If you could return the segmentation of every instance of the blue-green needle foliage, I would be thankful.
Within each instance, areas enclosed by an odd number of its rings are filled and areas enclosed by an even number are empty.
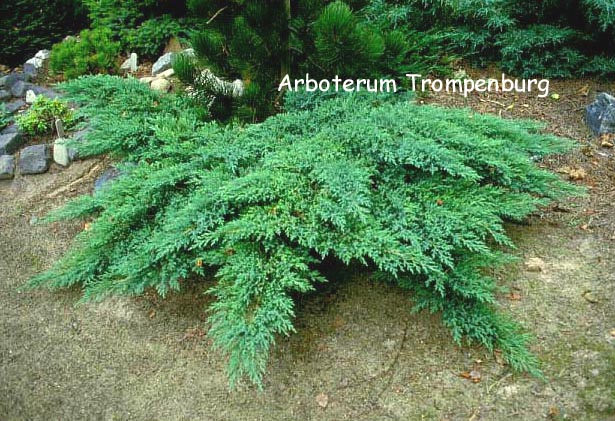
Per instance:
[[[200,122],[199,113],[174,96],[161,96],[136,82],[105,76],[81,78],[63,86],[71,100],[84,104],[82,110],[94,127],[81,151],[82,155],[112,152],[118,158],[138,164],[121,178],[92,196],[83,196],[52,214],[50,219],[93,218],[90,229],[80,232],[71,251],[50,269],[34,278],[31,284],[62,288],[81,283],[85,301],[113,294],[136,295],[153,288],[162,295],[180,289],[185,279],[202,279],[204,289],[217,298],[209,309],[210,337],[229,355],[229,371],[232,384],[244,376],[260,386],[274,338],[293,332],[294,294],[307,292],[324,279],[318,265],[326,256],[350,265],[361,265],[413,293],[417,308],[439,313],[458,343],[464,339],[501,351],[512,368],[538,374],[537,360],[526,348],[528,338],[512,320],[498,312],[494,294],[496,283],[484,270],[509,260],[499,246],[512,246],[502,224],[506,220],[520,220],[544,204],[578,192],[555,175],[536,166],[530,157],[570,150],[571,142],[541,133],[537,123],[504,120],[474,112],[418,105],[408,100],[377,100],[368,96],[341,96],[269,118],[262,123],[239,128]]]

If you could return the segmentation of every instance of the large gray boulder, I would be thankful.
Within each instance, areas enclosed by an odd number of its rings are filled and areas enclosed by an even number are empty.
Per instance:
[[[19,99],[5,104],[6,108],[6,111],[11,114],[15,113],[18,110],[26,105],[25,101]]]
[[[23,72],[32,78],[36,78],[40,70],[44,70],[48,65],[50,57],[50,50],[39,50],[36,55],[25,62],[23,66]]]
[[[0,155],[0,180],[12,179],[14,177],[15,163],[14,157],[11,155]]]
[[[51,89],[35,85],[35,86],[31,88],[36,95],[41,95],[46,97],[50,99],[54,99],[59,97],[60,95],[55,91]]]
[[[11,133],[15,133],[20,132],[20,131],[19,127],[15,124],[14,123],[4,128],[1,132],[0,130],[0,135],[8,134]]]
[[[17,150],[23,143],[23,139],[20,133],[18,131],[16,132],[8,133],[0,135],[0,155],[11,154],[17,151]]]
[[[163,55],[153,64],[152,69],[152,75],[156,76],[157,75],[171,68],[176,53],[170,52]]]
[[[13,86],[15,84],[20,81],[26,82],[29,81],[29,76],[22,73],[13,72],[5,76],[0,79],[0,86],[4,87],[5,89],[10,90]]]
[[[24,74],[28,75],[31,79],[36,79],[38,75],[38,70],[34,64],[30,63],[30,59],[28,62],[24,63],[23,68],[23,70]]]
[[[19,163],[19,169],[21,174],[38,174],[46,172],[49,168],[51,163],[51,159],[50,148],[46,145],[33,145],[25,148],[20,152]]]
[[[607,133],[615,133],[615,97],[607,93],[600,93],[596,98],[596,100],[586,108],[586,121],[589,127],[595,135],[599,135]]]
[[[28,90],[32,89],[35,85],[31,84],[33,83],[25,82],[20,80],[15,83],[11,88],[11,92],[13,96],[19,98],[24,97],[27,91]]]

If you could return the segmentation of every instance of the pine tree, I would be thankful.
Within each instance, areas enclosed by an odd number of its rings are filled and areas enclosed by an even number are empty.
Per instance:
[[[289,25],[285,0],[278,0],[270,2],[254,1],[234,1],[195,0],[188,2],[189,11],[204,21],[204,29],[193,34],[191,42],[196,54],[196,61],[191,57],[179,57],[174,66],[179,76],[183,81],[192,86],[203,99],[213,98],[212,113],[219,119],[228,119],[233,112],[248,121],[260,119],[273,112],[272,105],[268,100],[275,88],[274,84],[283,67],[288,65],[289,46]],[[236,89],[221,83],[222,79],[228,81],[239,80],[243,86]],[[209,70],[206,74],[201,73],[205,69]]]
[[[279,108],[280,94],[277,90],[279,82],[285,74],[296,75],[307,72],[314,76],[369,76],[383,71],[388,63],[386,38],[379,34],[382,28],[359,18],[352,8],[360,9],[365,3],[356,1],[350,3],[305,0],[241,1],[193,0],[187,4],[192,13],[204,20],[204,29],[192,35],[192,44],[197,57],[179,56],[174,66],[179,78],[196,90],[196,96],[212,100],[212,114],[219,119],[227,119],[233,114],[247,121],[261,120]],[[398,49],[403,40],[398,37],[388,43]],[[398,61],[405,46],[393,57]],[[232,80],[241,81],[242,89],[237,88],[238,83],[230,84]]]

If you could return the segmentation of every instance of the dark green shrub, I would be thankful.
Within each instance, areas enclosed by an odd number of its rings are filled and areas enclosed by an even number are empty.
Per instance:
[[[428,31],[441,33],[443,37],[435,45],[441,52],[452,52],[469,60],[476,65],[485,65],[491,62],[499,62],[505,71],[524,77],[564,77],[591,74],[609,75],[615,73],[614,63],[609,59],[615,56],[615,46],[613,42],[615,35],[615,4],[610,0],[551,0],[538,2],[529,0],[415,0],[395,1],[373,0],[366,10],[379,10],[383,16],[399,27],[407,26],[421,32]]]
[[[159,55],[163,52],[165,46],[172,37],[178,37],[185,38],[187,35],[179,20],[173,18],[169,15],[164,15],[159,17],[146,20],[135,29],[128,29],[122,32],[122,39],[126,48],[131,52],[139,53],[139,56],[153,58]]]
[[[93,131],[79,150],[85,154],[108,153],[138,165],[114,183],[91,196],[83,196],[52,215],[49,219],[93,218],[90,228],[79,234],[71,251],[50,269],[34,278],[30,284],[61,288],[81,283],[85,300],[99,299],[111,294],[136,295],[152,288],[163,296],[171,290],[179,290],[187,279],[199,280],[216,299],[210,310],[210,338],[229,355],[229,371],[232,383],[245,376],[260,385],[275,336],[293,332],[294,294],[306,293],[325,280],[318,267],[326,257],[375,271],[377,276],[413,291],[417,308],[439,313],[458,343],[466,339],[500,351],[513,369],[537,373],[537,361],[526,348],[527,337],[512,320],[498,312],[494,293],[497,287],[487,269],[510,260],[498,247],[511,245],[502,223],[520,220],[544,204],[577,191],[556,175],[537,167],[531,157],[570,150],[572,142],[540,133],[541,127],[533,122],[505,120],[472,112],[417,105],[398,96],[344,95],[332,100],[312,103],[311,109],[276,115],[259,124],[233,128],[201,123],[194,111],[172,95],[160,95],[135,82],[100,76],[81,78],[64,85],[68,98],[84,105],[82,112],[92,121]]]
[[[47,134],[53,131],[54,127],[54,123],[57,118],[63,121],[65,128],[69,129],[73,124],[75,120],[74,112],[69,108],[67,104],[59,99],[51,99],[39,94],[33,104],[25,113],[18,116],[16,121],[23,132],[30,135]]]
[[[92,28],[105,28],[110,30],[114,34],[118,35],[127,28],[134,28],[145,19],[145,15],[149,13],[155,6],[157,2],[156,0],[145,0],[141,1],[135,0],[82,0],[88,11],[88,16],[91,22]]]
[[[360,74],[368,76],[377,71],[377,63],[384,53],[385,49],[385,42],[381,35],[376,31],[375,27],[360,23],[347,4],[340,1],[335,1],[325,7],[319,17],[314,23],[314,41],[316,53],[315,57],[321,65],[329,74],[344,77],[350,77]]]
[[[582,1],[589,23],[598,25],[602,31],[612,31],[615,27],[615,2],[608,0],[584,0]]]
[[[12,66],[20,65],[33,56],[38,50],[51,48],[52,44],[60,40],[64,37],[86,26],[86,16],[80,0],[13,0],[0,2],[0,63]]]
[[[577,31],[567,28],[556,27],[551,25],[534,25],[524,29],[516,29],[510,30],[499,36],[495,44],[500,50],[502,68],[506,71],[522,77],[530,77],[540,75],[544,77],[553,77],[557,78],[570,77],[579,71],[586,59],[575,46],[578,45],[582,35]]]
[[[98,29],[81,31],[79,38],[71,38],[54,45],[51,52],[50,67],[53,72],[59,74],[63,74],[66,79],[71,79],[89,73],[114,73],[117,69],[117,61],[120,50],[120,44],[111,40],[112,35],[111,30],[100,28]]]
[[[170,38],[176,36],[186,36],[184,25],[193,24],[184,20],[186,9],[184,1],[162,0],[147,0],[143,1],[129,0],[84,0],[93,29],[102,28],[111,30],[112,40],[120,43],[123,52],[135,52],[143,57],[152,58],[161,53]]]

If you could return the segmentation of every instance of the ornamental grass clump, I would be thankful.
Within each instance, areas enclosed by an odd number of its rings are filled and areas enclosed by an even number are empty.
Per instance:
[[[542,133],[540,125],[526,121],[511,121],[462,109],[422,106],[399,96],[384,98],[354,94],[312,103],[305,110],[282,113],[256,125],[228,127],[202,122],[182,98],[158,95],[135,81],[100,76],[79,79],[63,86],[69,98],[86,106],[82,110],[94,128],[80,151],[84,155],[112,152],[116,158],[136,164],[119,179],[98,192],[78,198],[48,217],[50,221],[78,218],[91,219],[90,228],[79,233],[71,250],[55,265],[32,280],[31,284],[58,288],[82,284],[84,300],[101,299],[111,294],[137,295],[153,289],[163,296],[171,290],[180,290],[186,279],[198,280],[215,299],[209,310],[209,335],[228,356],[231,384],[245,377],[260,386],[275,337],[292,333],[296,293],[307,293],[326,280],[320,268],[325,257],[363,268],[412,292],[417,309],[440,313],[456,342],[477,342],[491,351],[498,349],[512,369],[539,374],[537,360],[527,349],[528,338],[514,321],[499,311],[494,294],[498,286],[485,269],[511,260],[502,250],[512,244],[505,231],[504,221],[518,221],[550,202],[578,192],[552,172],[536,167],[532,157],[569,151],[573,142]]]

